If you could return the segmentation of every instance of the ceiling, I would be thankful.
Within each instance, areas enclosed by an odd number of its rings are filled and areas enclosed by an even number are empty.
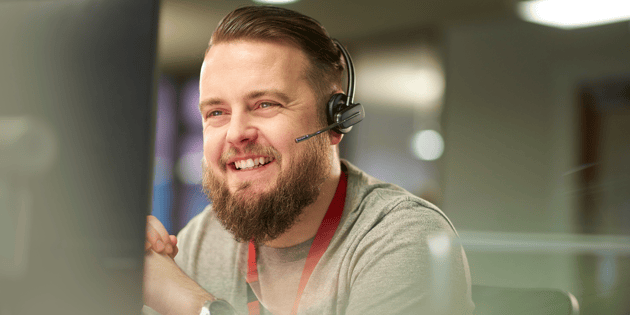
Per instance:
[[[513,18],[512,3],[516,0],[388,0],[384,1],[370,0],[359,1],[353,0],[302,0],[296,3],[284,6],[317,19],[324,25],[332,36],[341,40],[349,40],[377,35],[401,29],[420,28],[430,26],[443,26],[458,22],[491,19]],[[194,72],[198,70],[210,36],[221,18],[235,8],[254,3],[248,0],[162,0],[160,11],[158,52],[159,64],[162,71],[173,74]]]

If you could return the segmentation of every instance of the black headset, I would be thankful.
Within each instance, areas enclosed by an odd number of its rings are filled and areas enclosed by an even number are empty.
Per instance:
[[[296,143],[300,142],[331,129],[335,132],[342,134],[348,133],[352,128],[352,126],[362,121],[365,116],[365,112],[363,106],[359,103],[354,103],[355,76],[354,67],[350,55],[338,40],[332,39],[343,55],[346,62],[347,74],[347,94],[339,93],[332,95],[327,104],[326,110],[328,126],[312,134],[309,134],[295,139]]]

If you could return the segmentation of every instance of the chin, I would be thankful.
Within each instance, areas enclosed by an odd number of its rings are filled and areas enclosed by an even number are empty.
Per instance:
[[[233,194],[250,194],[261,195],[269,192],[274,188],[267,184],[258,184],[251,181],[246,182],[234,185],[230,185],[230,192]]]

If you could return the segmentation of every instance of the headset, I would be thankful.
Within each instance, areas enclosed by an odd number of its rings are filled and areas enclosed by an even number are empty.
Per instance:
[[[335,132],[342,134],[348,133],[352,128],[352,126],[363,120],[365,116],[365,112],[363,106],[359,103],[354,103],[355,76],[354,67],[350,55],[338,40],[332,39],[343,55],[346,62],[347,74],[347,95],[343,93],[333,94],[327,104],[326,110],[328,126],[314,133],[303,136],[295,139],[296,143],[309,139],[331,129]]]

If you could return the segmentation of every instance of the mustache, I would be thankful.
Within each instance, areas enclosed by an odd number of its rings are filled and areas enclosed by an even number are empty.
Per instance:
[[[250,142],[244,147],[240,150],[234,147],[232,147],[227,151],[222,154],[219,161],[222,169],[225,170],[228,160],[240,154],[244,154],[261,155],[271,157],[281,163],[282,156],[276,149],[271,146],[264,146],[260,144]]]

